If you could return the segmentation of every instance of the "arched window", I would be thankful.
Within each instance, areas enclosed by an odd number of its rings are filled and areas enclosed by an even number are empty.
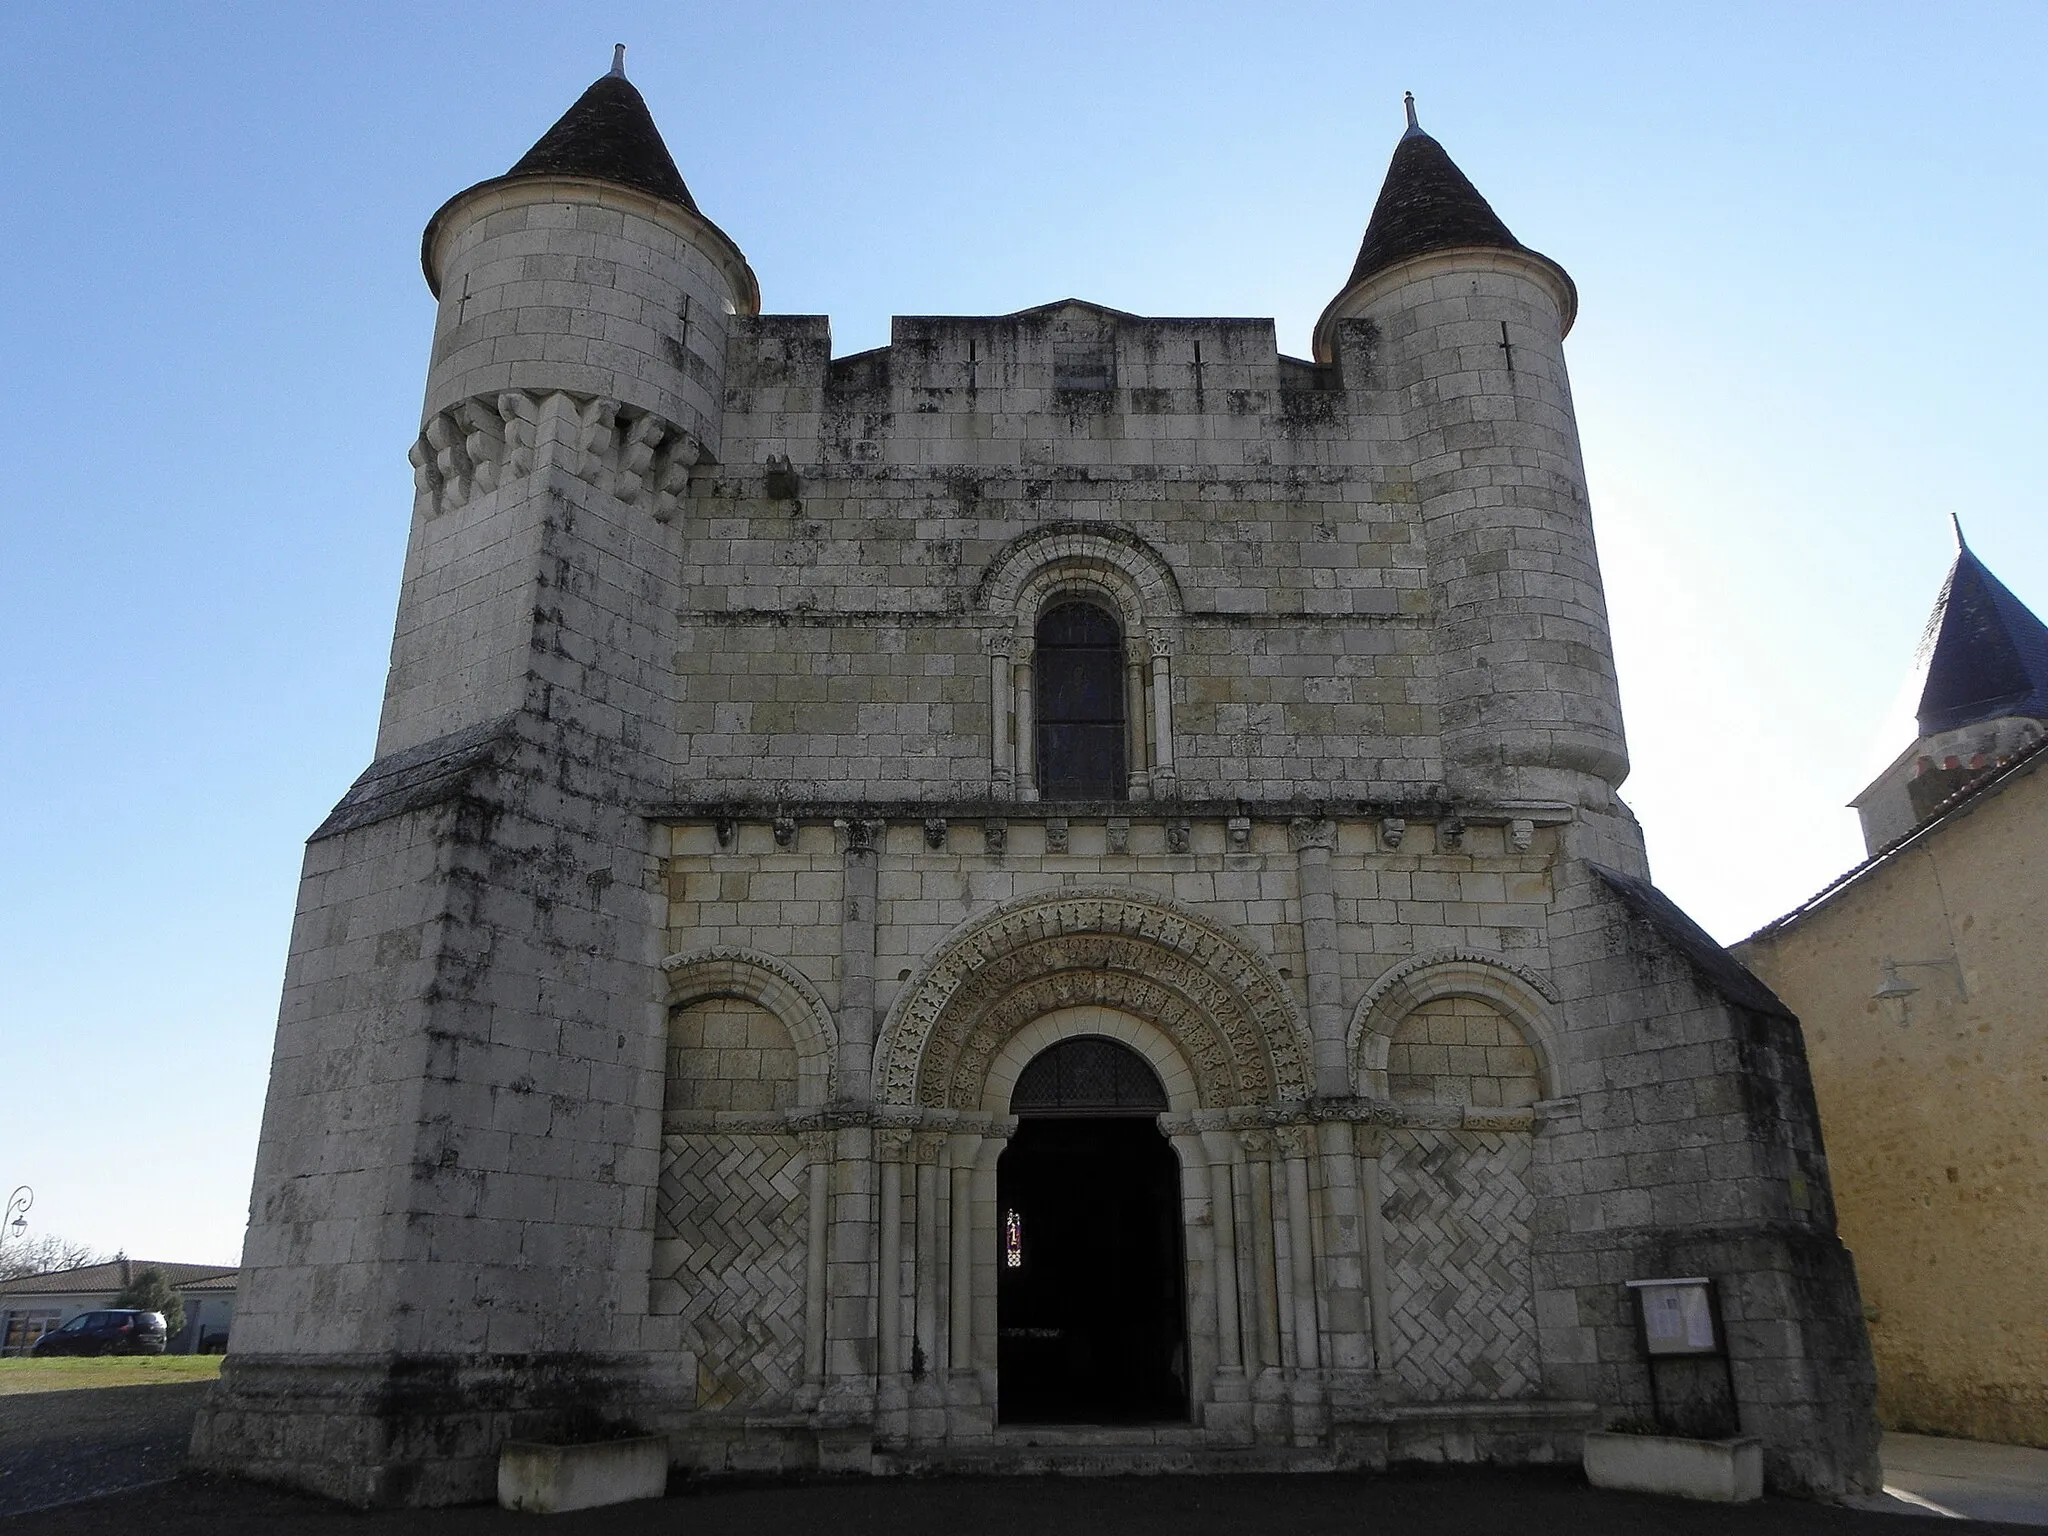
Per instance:
[[[1127,788],[1127,744],[1123,639],[1116,618],[1092,602],[1065,601],[1048,608],[1037,621],[1035,656],[1037,793],[1047,799],[1123,799]]]
[[[1165,1112],[1169,1106],[1167,1095],[1150,1063],[1128,1046],[1102,1036],[1071,1036],[1043,1050],[1024,1067],[1011,1096],[1010,1113],[1020,1116],[1141,1116]]]

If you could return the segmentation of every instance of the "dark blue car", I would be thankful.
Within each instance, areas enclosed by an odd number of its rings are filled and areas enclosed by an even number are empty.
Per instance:
[[[81,1313],[57,1329],[42,1336],[30,1349],[33,1356],[81,1355],[162,1354],[166,1348],[167,1332],[164,1316],[158,1312],[129,1309],[108,1309]]]

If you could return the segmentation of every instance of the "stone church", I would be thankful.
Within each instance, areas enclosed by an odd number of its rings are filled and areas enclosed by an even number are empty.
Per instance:
[[[233,1353],[194,1437],[199,1461],[369,1504],[485,1498],[505,1439],[665,1433],[676,1467],[704,1472],[1305,1469],[1574,1459],[1587,1428],[1668,1417],[1629,1281],[1710,1278],[1725,1342],[1725,1428],[1763,1437],[1775,1486],[1823,1493],[1868,1487],[1876,1470],[1869,1355],[1795,1020],[1648,882],[1640,830],[1615,793],[1628,764],[1563,344],[1578,298],[1561,266],[1522,245],[1410,112],[1354,265],[1299,359],[1279,354],[1270,319],[1148,318],[1073,299],[997,316],[896,318],[888,347],[835,357],[826,318],[767,314],[740,247],[700,210],[619,62],[508,172],[460,192],[427,225],[422,264],[439,304],[415,466],[415,506],[376,757],[308,843],[259,1153]]]

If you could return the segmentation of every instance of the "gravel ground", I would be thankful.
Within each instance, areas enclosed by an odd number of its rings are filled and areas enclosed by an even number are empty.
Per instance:
[[[0,1522],[7,1536],[421,1536],[480,1536],[545,1529],[553,1536],[678,1536],[1092,1536],[1096,1532],[1151,1536],[1494,1536],[1508,1528],[1520,1536],[1703,1536],[1910,1536],[1927,1528],[1916,1518],[1777,1500],[1735,1508],[1600,1492],[1569,1477],[1468,1470],[1444,1475],[1052,1479],[975,1479],[690,1487],[664,1500],[549,1517],[543,1521],[490,1508],[363,1513],[230,1480],[190,1474],[160,1486]],[[2021,1529],[1944,1520],[1941,1533]]]
[[[0,1396],[0,1517],[175,1477],[182,1468],[194,1414],[211,1384],[202,1382]]]

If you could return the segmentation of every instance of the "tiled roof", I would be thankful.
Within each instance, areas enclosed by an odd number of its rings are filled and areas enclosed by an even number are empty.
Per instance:
[[[618,71],[598,79],[500,180],[557,175],[583,176],[624,185],[698,211],[639,91]]]
[[[1926,819],[1848,870],[1794,909],[1771,921],[1740,942],[1749,944],[1796,924],[1876,868],[1891,861],[1954,818],[1963,815],[2019,777],[2037,770],[2048,751],[2048,736],[2043,736],[1962,786],[1933,809]]]
[[[1941,590],[1916,654],[1916,667],[1924,669],[1925,679],[1916,714],[1921,735],[1932,735],[1984,721],[2014,716],[2048,718],[2048,628],[1963,544]]]
[[[1410,127],[1398,142],[1349,281],[1353,284],[1408,258],[1441,249],[1473,246],[1525,250],[1439,143],[1412,123]]]
[[[149,1267],[163,1269],[175,1290],[232,1290],[238,1275],[237,1267],[134,1259],[119,1260],[0,1281],[0,1296],[76,1294],[98,1292],[114,1293],[124,1289],[134,1275]]]

